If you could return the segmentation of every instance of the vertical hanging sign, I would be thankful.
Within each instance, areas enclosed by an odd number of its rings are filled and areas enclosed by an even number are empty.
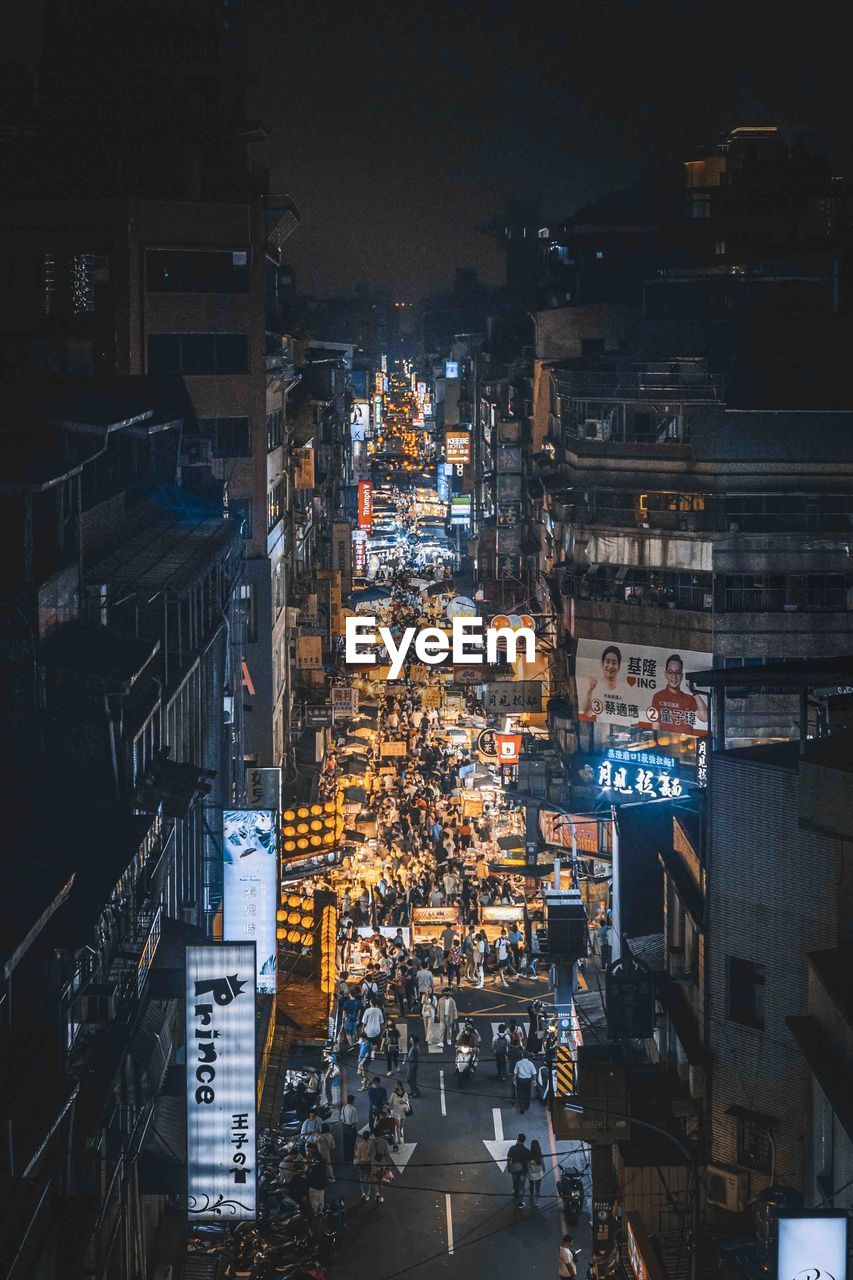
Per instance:
[[[372,527],[372,483],[368,481],[360,481],[358,487],[358,528],[370,531]]]
[[[255,1019],[255,947],[253,943],[214,943],[186,946],[186,995],[187,1215],[189,1222],[223,1222],[255,1219],[257,1187],[256,1152]]]
[[[223,936],[227,941],[256,943],[257,947],[257,992],[263,994],[276,994],[276,912],[278,900],[277,813],[270,810],[225,810],[223,817]]]

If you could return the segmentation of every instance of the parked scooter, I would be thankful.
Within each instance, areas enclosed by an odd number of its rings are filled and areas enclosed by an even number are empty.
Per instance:
[[[563,1208],[567,1221],[571,1224],[577,1224],[584,1205],[584,1186],[582,1176],[574,1169],[561,1165],[557,1189],[561,1199]]]

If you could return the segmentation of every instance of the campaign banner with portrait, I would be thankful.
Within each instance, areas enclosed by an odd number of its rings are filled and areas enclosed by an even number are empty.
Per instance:
[[[709,732],[708,700],[704,693],[692,688],[686,676],[687,671],[710,668],[713,660],[711,653],[639,646],[627,642],[580,639],[578,643],[576,674],[579,720],[664,730],[698,736]]]

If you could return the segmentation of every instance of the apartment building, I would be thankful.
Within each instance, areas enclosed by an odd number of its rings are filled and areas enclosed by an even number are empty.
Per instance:
[[[3,386],[0,521],[6,553],[2,581],[2,791],[5,811],[17,816],[4,830],[0,859],[3,909],[3,962],[0,983],[0,1072],[2,1076],[0,1270],[11,1278],[83,1273],[132,1280],[155,1269],[157,1235],[173,1189],[160,1168],[141,1174],[151,1134],[179,1113],[180,1095],[165,1082],[182,1034],[180,967],[184,942],[207,938],[222,895],[221,844],[210,817],[236,801],[243,787],[239,705],[241,651],[239,594],[245,548],[233,523],[222,518],[222,484],[196,471],[192,487],[178,484],[182,436],[193,429],[193,409],[179,378],[139,376]]]

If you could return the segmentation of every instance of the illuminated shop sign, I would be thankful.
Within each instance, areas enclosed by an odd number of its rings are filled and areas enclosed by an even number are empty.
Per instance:
[[[848,1251],[848,1221],[845,1211],[824,1211],[815,1210],[791,1215],[780,1213],[778,1220],[777,1280],[847,1280],[850,1272],[847,1265]]]
[[[447,431],[445,437],[445,448],[446,460],[448,464],[468,464],[471,460],[471,436],[469,432],[465,431],[458,432],[454,431]]]
[[[358,529],[368,530],[372,529],[373,500],[372,485],[371,481],[360,481],[358,487]]]
[[[685,783],[679,773],[679,762],[673,757],[651,751],[630,752],[626,750],[611,748],[603,756],[589,760],[579,770],[579,780],[593,784],[608,795],[652,800],[678,798],[684,794]]]
[[[256,1218],[256,1164],[255,943],[228,942],[219,944],[189,945],[186,949],[186,999],[187,1215],[189,1222],[227,1222]]]
[[[277,814],[271,810],[243,810],[225,810],[223,817],[224,880],[223,891],[223,936],[227,941],[255,943],[257,949],[257,992],[275,995],[276,985],[277,831]]]

